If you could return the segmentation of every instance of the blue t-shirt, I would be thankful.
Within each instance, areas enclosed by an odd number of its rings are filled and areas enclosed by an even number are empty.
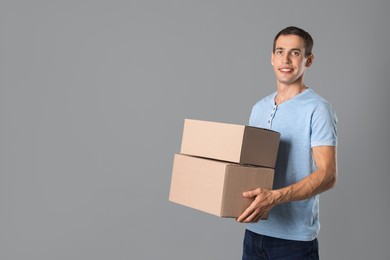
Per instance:
[[[337,146],[337,133],[336,129],[337,117],[334,111],[329,103],[311,89],[306,90],[279,105],[275,104],[274,100],[276,92],[262,99],[254,105],[250,118],[249,125],[264,128],[275,130],[281,133],[280,143],[275,170],[274,189],[282,188],[295,183],[307,176],[316,170],[316,168],[311,148],[317,146]],[[318,234],[320,226],[319,221],[319,196],[317,195],[309,199],[281,204],[273,208],[270,213],[268,219],[255,223],[248,224],[247,228],[256,233],[268,236],[292,240],[309,241],[315,239]]]

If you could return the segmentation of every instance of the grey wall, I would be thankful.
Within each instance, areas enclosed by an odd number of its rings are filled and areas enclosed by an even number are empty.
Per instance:
[[[274,90],[275,81],[270,62],[272,40],[276,32],[288,25],[299,25],[311,32],[315,40],[315,63],[307,74],[307,84],[331,102],[339,115],[339,182],[335,189],[321,196],[321,215],[320,250],[322,259],[387,259],[390,254],[388,243],[389,189],[389,105],[387,101],[389,96],[390,38],[390,2],[386,0],[363,1],[359,0],[329,1],[100,1],[85,0],[53,1],[1,0],[0,8],[0,259],[60,260],[75,259],[240,259],[244,226],[231,219],[222,219],[168,202],[168,197],[173,154],[179,151],[184,117],[242,124],[247,123],[251,107],[258,99]]]

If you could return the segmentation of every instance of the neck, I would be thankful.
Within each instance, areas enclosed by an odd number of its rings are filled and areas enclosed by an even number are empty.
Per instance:
[[[277,90],[277,94],[275,98],[275,103],[278,105],[290,99],[304,91],[304,90],[308,88],[302,83],[303,84],[295,85],[278,85]]]

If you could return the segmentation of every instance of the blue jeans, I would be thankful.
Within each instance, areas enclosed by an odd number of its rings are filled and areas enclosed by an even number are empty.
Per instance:
[[[243,255],[242,260],[310,260],[319,260],[318,246],[318,242],[317,238],[312,241],[301,241],[287,240],[260,235],[256,233],[246,230],[245,233],[243,249]]]

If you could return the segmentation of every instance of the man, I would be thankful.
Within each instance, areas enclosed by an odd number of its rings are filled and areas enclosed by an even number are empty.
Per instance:
[[[244,239],[243,259],[295,259],[299,260],[312,259],[319,259],[317,237],[319,230],[319,194],[335,186],[337,176],[336,155],[337,133],[336,129],[337,117],[330,104],[304,84],[304,75],[307,69],[312,65],[314,57],[312,53],[313,41],[311,36],[305,31],[296,27],[287,27],[278,33],[274,40],[273,51],[271,61],[277,80],[277,91],[254,104],[252,111],[249,124],[253,126],[271,129],[281,133],[281,139],[275,171],[274,185],[273,190],[258,189],[245,192],[242,196],[253,197],[254,201],[236,221],[248,223]],[[268,220],[259,220],[268,213]]]

